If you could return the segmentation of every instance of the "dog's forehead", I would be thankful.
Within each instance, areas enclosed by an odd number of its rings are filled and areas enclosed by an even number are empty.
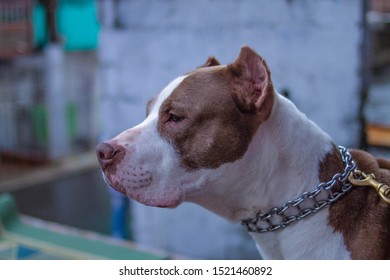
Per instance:
[[[199,109],[204,108],[201,110],[208,110],[218,103],[222,104],[224,101],[229,100],[231,96],[228,94],[230,89],[231,84],[225,70],[227,66],[216,66],[214,67],[210,67],[197,69],[185,76],[185,77],[164,100],[164,101],[161,105],[162,110],[170,108],[173,103],[174,107],[192,109],[189,111],[199,111]]]
[[[147,123],[158,118],[159,110],[164,101],[170,96],[175,89],[187,76],[186,75],[184,76],[180,76],[175,79],[168,84],[160,93],[155,99],[151,108],[151,110],[145,121]]]
[[[221,66],[217,66],[202,68],[197,69],[185,75],[178,77],[169,83],[160,93],[157,97],[151,109],[150,116],[151,114],[153,118],[157,116],[160,108],[163,103],[174,95],[175,99],[179,98],[184,95],[189,94],[193,94],[197,89],[201,90],[201,88],[207,85],[210,79],[214,76],[213,73],[216,73],[223,68],[227,67],[223,65]],[[186,83],[187,87],[182,86]],[[188,90],[189,87],[192,90]]]

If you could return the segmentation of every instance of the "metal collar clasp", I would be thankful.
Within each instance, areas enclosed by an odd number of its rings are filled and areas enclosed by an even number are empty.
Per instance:
[[[348,177],[349,182],[353,185],[358,186],[368,186],[374,188],[379,195],[386,203],[390,204],[390,188],[389,186],[384,184],[377,181],[375,175],[373,174],[367,174],[357,169],[350,173]]]

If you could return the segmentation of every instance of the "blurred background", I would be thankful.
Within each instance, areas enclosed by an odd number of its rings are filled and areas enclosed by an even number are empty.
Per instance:
[[[174,78],[203,64],[209,55],[214,55],[223,63],[230,63],[236,58],[242,45],[248,44],[260,53],[269,64],[276,89],[290,99],[334,139],[336,144],[367,149],[376,155],[390,156],[390,0],[273,0],[181,0],[0,0],[0,259],[15,258],[130,258],[123,249],[131,251],[133,258],[173,258],[178,257],[208,259],[260,259],[251,237],[238,225],[233,225],[195,205],[185,204],[175,209],[161,209],[145,207],[110,190],[102,180],[94,150],[96,144],[144,120],[146,101],[156,95]],[[97,244],[106,246],[99,252],[91,251]]]

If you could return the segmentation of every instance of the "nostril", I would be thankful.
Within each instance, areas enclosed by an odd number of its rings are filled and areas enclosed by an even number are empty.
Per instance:
[[[101,151],[98,152],[98,157],[102,159],[105,159],[106,157],[105,153]]]
[[[97,145],[96,150],[97,155],[100,160],[108,160],[112,159],[116,155],[117,151],[114,147],[107,143],[101,143]]]

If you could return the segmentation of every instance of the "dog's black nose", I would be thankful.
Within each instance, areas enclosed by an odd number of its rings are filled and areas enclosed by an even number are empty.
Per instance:
[[[118,151],[116,148],[111,145],[107,143],[104,142],[99,144],[96,147],[96,152],[98,160],[101,166],[104,167],[108,164],[112,162],[114,158]]]

